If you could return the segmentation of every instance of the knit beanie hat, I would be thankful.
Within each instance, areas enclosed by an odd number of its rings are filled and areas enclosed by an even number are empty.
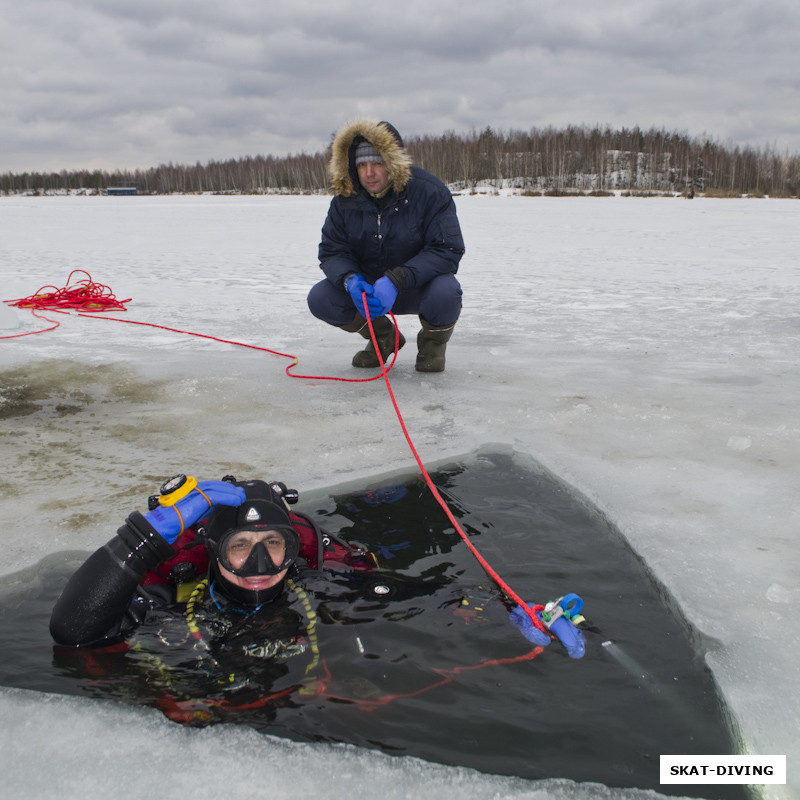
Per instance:
[[[357,166],[362,163],[369,162],[382,162],[383,160],[381,156],[371,143],[365,140],[358,144],[355,151],[355,165]]]

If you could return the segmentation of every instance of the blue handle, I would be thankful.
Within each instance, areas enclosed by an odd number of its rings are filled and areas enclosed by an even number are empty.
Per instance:
[[[583,601],[577,594],[571,593],[564,596],[561,600],[559,604],[562,608],[567,618],[571,618],[580,613],[583,606]]]

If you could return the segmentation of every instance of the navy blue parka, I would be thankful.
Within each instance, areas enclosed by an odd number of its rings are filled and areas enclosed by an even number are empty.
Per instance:
[[[375,201],[362,188],[353,196],[337,196],[333,198],[323,227],[319,253],[320,266],[329,280],[339,287],[348,273],[359,272],[372,283],[389,270],[402,266],[405,280],[404,288],[421,287],[438,275],[450,273],[455,274],[464,251],[464,245],[454,202],[450,192],[440,180],[425,170],[412,165],[408,184],[398,193],[391,189],[387,198]]]
[[[339,288],[347,274],[358,272],[372,283],[390,270],[397,279],[400,267],[400,290],[420,288],[439,275],[456,273],[465,248],[453,198],[445,184],[429,172],[411,164],[397,131],[387,123],[371,124],[362,122],[353,124],[339,132],[335,140],[329,169],[335,194],[323,226],[319,254],[320,266],[329,281]],[[392,181],[386,196],[375,199],[362,188],[358,180],[354,154],[356,146],[366,138],[382,157]]]

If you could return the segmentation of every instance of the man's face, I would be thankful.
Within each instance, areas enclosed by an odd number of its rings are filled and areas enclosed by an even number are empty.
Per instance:
[[[387,167],[383,162],[377,162],[367,161],[357,165],[357,171],[359,180],[362,186],[370,193],[377,195],[384,191],[389,186],[391,179]]]
[[[240,570],[244,567],[256,545],[263,545],[269,558],[277,569],[283,564],[286,554],[286,540],[282,534],[274,530],[250,530],[244,529],[225,536],[220,543],[221,553],[217,562],[221,575],[231,584],[250,591],[265,591],[281,582],[287,574],[286,568],[274,575],[260,574],[244,576],[235,574],[222,564],[223,559],[227,565],[233,569]]]
[[[230,568],[238,572],[245,566],[257,545],[262,545],[273,564],[278,568],[282,565],[286,555],[286,542],[284,536],[276,530],[262,529],[242,529],[225,535],[220,543],[223,559]]]

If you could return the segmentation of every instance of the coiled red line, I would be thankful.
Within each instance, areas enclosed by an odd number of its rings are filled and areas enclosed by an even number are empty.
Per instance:
[[[52,311],[64,313],[74,310],[87,314],[116,310],[126,310],[125,305],[130,299],[118,300],[109,287],[94,281],[89,273],[84,270],[76,269],[69,273],[66,285],[60,288],[52,285],[43,286],[32,295],[14,300],[4,301],[9,305],[23,309],[28,308],[36,318],[51,323],[50,327],[34,331],[2,336],[0,339],[11,339],[46,332],[59,327],[60,323],[42,315],[39,311]],[[74,275],[85,275],[85,278],[73,281]]]
[[[95,282],[86,270],[76,269],[69,273],[66,286],[60,288],[50,285],[43,286],[31,296],[6,302],[16,307],[43,310],[78,310],[85,313],[103,312],[113,310],[125,310],[125,303],[130,302],[130,298],[123,300],[118,300],[109,286]],[[85,279],[77,280],[72,284],[73,275],[86,275]]]

